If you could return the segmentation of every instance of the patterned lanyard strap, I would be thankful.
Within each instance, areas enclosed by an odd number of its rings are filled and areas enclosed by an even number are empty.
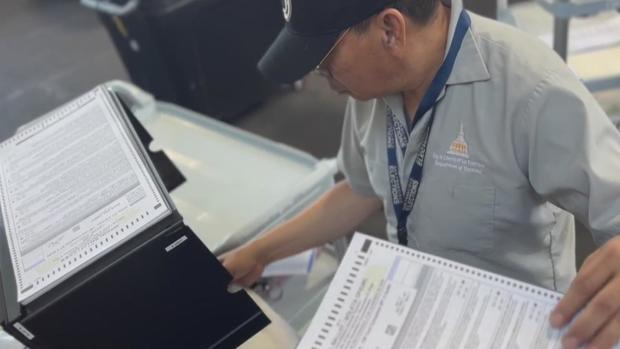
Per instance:
[[[392,202],[397,220],[397,232],[399,243],[406,246],[408,242],[407,220],[412,211],[417,198],[418,190],[422,181],[424,163],[432,126],[435,118],[437,100],[444,88],[453,69],[459,51],[466,34],[471,25],[471,20],[467,12],[463,10],[458,21],[454,37],[445,60],[434,79],[429,89],[424,97],[416,114],[415,120],[419,121],[428,111],[432,109],[431,117],[425,130],[421,145],[407,183],[406,190],[402,191],[401,181],[398,160],[397,147],[402,152],[403,163],[411,131],[405,128],[388,106],[387,110],[387,142],[388,172]]]

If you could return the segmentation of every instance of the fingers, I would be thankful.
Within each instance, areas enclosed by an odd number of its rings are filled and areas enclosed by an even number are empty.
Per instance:
[[[555,308],[551,315],[550,320],[551,324],[556,328],[560,328],[568,324],[580,309],[584,307],[599,291],[609,280],[613,274],[613,269],[604,266],[604,260],[601,253],[590,257],[584,265],[571,285],[567,293]]]
[[[551,323],[556,327],[561,327],[574,320],[566,334],[563,339],[563,346],[568,349],[576,349],[581,345],[590,343],[588,347],[592,349],[612,348],[620,339],[620,279],[620,237],[610,241],[587,260],[563,300],[558,304],[551,317]],[[574,319],[573,318],[581,308],[581,313]]]
[[[226,254],[217,258],[223,266],[233,278],[233,283],[236,283],[238,279],[243,276],[243,269],[238,264],[233,255]]]
[[[620,294],[620,280],[615,280],[608,283],[589,303],[576,319],[565,336],[564,345],[567,349],[577,348],[580,344],[588,342],[598,333],[614,322],[620,309],[620,305],[617,295]],[[614,331],[616,327],[612,326],[610,330],[605,332]]]
[[[590,343],[587,348],[590,349],[612,349],[618,342],[620,338],[620,312],[617,312],[613,317],[597,335]]]
[[[242,290],[243,288],[240,286],[234,283],[232,283],[228,285],[227,291],[232,294],[236,293]]]
[[[256,260],[242,249],[232,251],[222,255],[218,258],[224,267],[233,277],[232,283],[245,288],[249,287],[257,281],[261,276],[264,268],[256,262]]]
[[[220,262],[220,263],[224,264],[226,260],[233,259],[238,252],[239,252],[241,248],[236,248],[223,253],[217,256],[217,258]]]
[[[250,272],[246,274],[242,277],[235,281],[238,284],[245,288],[248,288],[255,284],[258,279],[262,276],[263,268],[258,267],[254,267]]]
[[[253,250],[247,246],[243,246],[232,251],[225,253],[217,258],[233,277],[232,283],[245,288],[248,288],[256,282],[262,275],[265,266],[259,262]]]

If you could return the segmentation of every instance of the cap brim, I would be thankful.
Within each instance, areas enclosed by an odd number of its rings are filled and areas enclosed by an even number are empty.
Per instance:
[[[301,78],[316,68],[316,67],[327,54],[338,39],[340,33],[335,33],[319,36],[301,36],[293,32],[287,25],[283,28],[278,36],[259,62],[258,69],[268,78],[277,82],[284,83],[291,83]]]

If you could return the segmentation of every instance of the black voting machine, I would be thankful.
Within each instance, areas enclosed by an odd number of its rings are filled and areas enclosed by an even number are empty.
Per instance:
[[[226,288],[232,278],[189,227],[185,226],[181,215],[175,210],[173,214],[119,246],[26,305],[19,304],[6,238],[2,223],[0,226],[0,322],[5,330],[31,349],[104,349],[233,348],[240,345],[268,324],[269,320],[245,292],[230,294]],[[152,138],[123,102],[125,111],[167,190],[172,191],[186,180],[163,152],[152,153],[148,149]],[[176,242],[177,247],[167,252]]]

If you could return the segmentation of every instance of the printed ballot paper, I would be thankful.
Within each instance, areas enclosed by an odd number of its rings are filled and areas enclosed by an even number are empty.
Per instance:
[[[147,150],[152,139],[108,85],[102,85],[20,129],[16,135],[0,144],[0,206],[2,213],[0,225],[0,325],[24,345],[33,348],[93,349],[126,348],[144,349],[237,347],[268,325],[270,321],[245,292],[229,293],[226,288],[232,277],[190,228],[184,224],[183,217],[168,194],[159,172],[175,172],[174,164],[164,162],[165,154]],[[171,178],[183,178],[182,174],[174,174]]]
[[[26,127],[15,136],[0,144],[0,201],[4,225],[17,286],[19,302],[28,302],[49,288],[82,268],[118,244],[148,227],[170,211],[134,142],[129,136],[127,124],[113,112],[112,102],[101,89],[88,94],[32,125]]]
[[[561,294],[420,252],[360,234],[356,234],[316,315],[300,344],[298,349],[347,348],[403,348],[412,349],[443,348],[447,349],[514,348],[561,349],[561,332],[550,327],[548,317],[554,306],[561,298]]]

